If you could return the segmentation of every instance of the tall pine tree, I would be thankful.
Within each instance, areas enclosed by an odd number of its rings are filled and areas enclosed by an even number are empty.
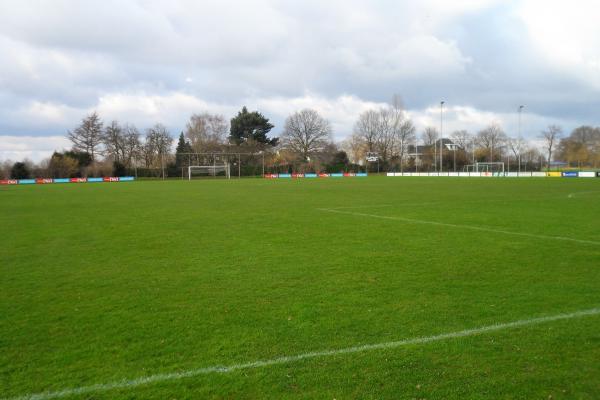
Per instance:
[[[189,167],[189,162],[190,156],[184,153],[193,153],[193,150],[189,142],[185,140],[183,132],[181,132],[176,149],[176,167],[179,168]]]
[[[267,135],[274,126],[274,125],[270,123],[268,118],[266,118],[260,113],[258,111],[248,112],[247,108],[244,106],[237,116],[231,119],[230,128],[230,134],[229,138],[230,142],[235,144],[240,145],[248,141],[252,141],[261,144],[276,146],[278,143],[278,138],[269,138]]]

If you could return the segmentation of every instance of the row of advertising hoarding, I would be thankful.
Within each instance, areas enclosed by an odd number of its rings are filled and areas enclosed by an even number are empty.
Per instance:
[[[270,179],[283,178],[327,178],[334,177],[332,178],[355,177],[366,177],[368,173],[282,173],[276,174],[265,174],[264,178]]]
[[[597,172],[593,171],[553,171],[551,172],[442,172],[388,172],[386,176],[432,177],[430,176],[455,177],[572,177],[589,178],[600,177],[600,171]]]
[[[26,179],[18,179],[0,180],[0,185],[17,185],[40,184],[49,184],[72,183],[87,183],[110,182],[121,182],[132,181],[136,179],[132,176],[126,176],[122,177],[110,177],[88,178],[48,178]]]

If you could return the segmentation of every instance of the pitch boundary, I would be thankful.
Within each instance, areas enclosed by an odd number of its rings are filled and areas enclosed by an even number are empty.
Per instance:
[[[481,226],[457,224],[409,218],[404,217],[386,216],[356,212],[344,211],[336,209],[318,208],[317,210],[326,212],[364,217],[397,221],[415,224],[419,224],[439,226],[487,232],[541,239],[567,241],[585,244],[600,245],[600,242],[561,236],[555,236],[541,235],[523,232],[518,232],[492,228]]]
[[[30,394],[2,399],[6,400],[47,400],[91,393],[102,392],[117,389],[127,389],[160,382],[171,381],[214,373],[228,373],[240,370],[253,369],[275,365],[291,363],[314,358],[351,354],[376,350],[392,349],[404,346],[423,344],[450,339],[473,336],[490,332],[539,324],[548,322],[571,319],[600,314],[600,308],[593,308],[574,312],[558,314],[549,316],[524,319],[435,335],[374,344],[369,344],[337,349],[317,351],[300,354],[225,366],[214,366],[173,373],[159,374],[128,380],[65,389],[58,391]]]

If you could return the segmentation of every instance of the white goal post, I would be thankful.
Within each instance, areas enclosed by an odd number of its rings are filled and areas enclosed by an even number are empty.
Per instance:
[[[504,162],[477,162],[474,164],[465,165],[464,168],[468,172],[494,172],[505,173],[505,166]]]
[[[225,178],[230,179],[230,164],[217,164],[213,165],[208,165],[188,166],[188,180],[191,180],[193,176],[207,176],[216,177],[222,173]]]

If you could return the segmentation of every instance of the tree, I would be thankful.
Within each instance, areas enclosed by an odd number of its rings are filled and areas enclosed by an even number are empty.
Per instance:
[[[140,133],[134,125],[126,125],[124,131],[123,152],[124,158],[123,156],[124,163],[127,167],[131,167],[134,162],[140,157],[141,153],[141,148]]]
[[[223,115],[212,114],[206,113],[194,114],[192,115],[186,126],[185,136],[194,152],[200,153],[205,152],[218,151],[220,147],[225,143],[229,126]]]
[[[390,147],[384,151],[386,158],[389,151],[389,158],[398,158],[400,162],[401,171],[404,164],[404,156],[410,143],[415,141],[415,128],[411,120],[407,118],[403,108],[404,107],[402,99],[398,94],[394,94],[390,105],[387,109],[382,109],[380,113],[385,119],[389,128],[384,131],[384,136],[392,136],[386,142],[386,146]]]
[[[358,134],[354,133],[352,135],[342,142],[342,147],[353,163],[358,164],[362,164],[362,162],[365,158],[367,150],[367,146],[361,137]]]
[[[436,128],[432,127],[426,127],[422,135],[422,138],[424,145],[431,146],[433,146],[436,142],[439,135]]]
[[[509,148],[512,152],[514,156],[518,163],[519,172],[520,172],[521,166],[521,154],[527,143],[526,142],[523,138],[519,137],[517,138],[507,138],[506,142]]]
[[[117,121],[112,121],[110,125],[105,128],[103,137],[102,137],[105,148],[105,153],[115,161],[120,162],[125,159],[125,143],[126,139],[124,133],[124,131],[118,123]]]
[[[30,171],[25,162],[17,162],[13,164],[10,174],[12,180],[13,179],[26,179],[30,178]]]
[[[409,144],[414,142],[416,138],[415,132],[416,130],[411,120],[405,120],[400,126],[395,128],[397,132],[396,134],[398,141],[397,150],[394,152],[398,157],[400,161],[401,170],[403,170],[404,162],[404,157],[407,151]]]
[[[247,108],[244,106],[237,116],[231,119],[229,141],[238,145],[251,141],[263,145],[276,146],[278,143],[278,138],[269,138],[267,135],[274,126],[274,125],[270,123],[268,118],[266,118],[260,113],[258,111],[248,112]]]
[[[477,134],[477,140],[479,144],[486,152],[490,156],[488,161],[493,162],[495,161],[495,150],[498,156],[499,150],[506,140],[506,136],[499,124],[495,123],[482,130]]]
[[[113,164],[112,176],[124,176],[128,173],[124,164],[118,161],[114,161]]]
[[[286,119],[284,130],[282,136],[282,146],[299,155],[303,161],[307,161],[310,155],[321,151],[326,144],[331,141],[331,136],[332,132],[330,123],[320,115],[317,111],[310,109],[304,109],[291,115]]]
[[[541,137],[544,141],[544,147],[547,153],[547,169],[549,169],[552,158],[553,151],[557,141],[562,134],[562,127],[555,125],[549,125],[547,129],[546,129],[541,132]]]
[[[379,139],[380,129],[379,113],[375,110],[367,110],[361,113],[354,127],[354,134],[365,144],[367,153],[375,151],[376,145]]]
[[[161,124],[156,124],[147,130],[146,137],[146,143],[149,144],[150,148],[155,155],[160,157],[169,154],[173,141],[173,139],[165,126]]]
[[[425,128],[425,129],[421,135],[424,146],[422,150],[423,156],[422,161],[425,167],[430,169],[436,168],[437,164],[437,149],[436,142],[439,136],[437,129],[430,126]]]
[[[78,164],[79,168],[87,167],[88,166],[92,163],[92,159],[90,154],[86,152],[81,152],[73,150],[69,150],[64,152],[64,156],[66,156],[76,160]]]
[[[472,136],[468,131],[464,130],[458,130],[453,132],[450,136],[452,141],[452,142],[456,144],[463,149],[467,149],[472,143],[473,138]]]
[[[67,137],[73,144],[73,149],[77,151],[86,152],[90,154],[92,161],[95,159],[95,155],[100,152],[98,151],[103,139],[103,124],[96,112],[93,113],[83,118],[80,125],[72,131],[68,131]]]
[[[189,154],[185,156],[185,153],[193,153],[193,149],[189,142],[185,140],[183,132],[181,132],[176,149],[175,161],[175,165],[178,170],[181,168],[189,166]]]
[[[329,165],[327,169],[330,172],[334,172],[347,171],[350,162],[347,155],[346,151],[338,151],[333,154]]]
[[[570,164],[575,164],[580,167],[584,165],[596,168],[600,163],[600,128],[594,128],[590,126],[581,126],[574,129],[568,137],[560,139],[557,148],[556,154]]]
[[[148,160],[151,165],[161,168],[163,179],[165,176],[165,157],[169,155],[173,141],[172,137],[165,126],[161,124],[157,124],[147,130],[145,147],[149,158]]]
[[[377,110],[368,110],[361,113],[354,127],[354,133],[365,143],[368,152],[378,152],[381,159],[384,163],[388,162],[391,158],[399,158],[402,165],[403,160],[409,141],[414,141],[414,134],[415,130],[413,124],[406,116],[399,96],[395,95],[390,106],[380,108]]]
[[[79,171],[80,166],[78,160],[68,155],[54,152],[50,159],[48,166],[48,173],[50,177],[55,178],[66,178],[75,177]]]
[[[0,178],[3,179],[9,179],[11,175],[11,172],[13,164],[10,160],[4,160],[0,165]]]

